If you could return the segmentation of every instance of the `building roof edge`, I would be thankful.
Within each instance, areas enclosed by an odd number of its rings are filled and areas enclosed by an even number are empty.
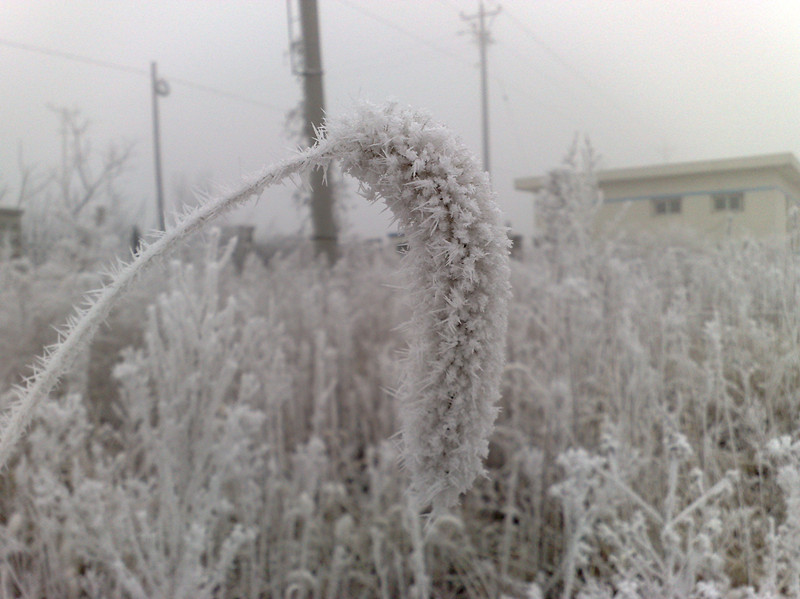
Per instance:
[[[598,183],[665,178],[704,173],[720,173],[739,170],[759,170],[775,168],[800,188],[800,163],[792,152],[777,153],[729,158],[650,165],[598,170],[597,175]],[[514,178],[514,186],[516,190],[536,192],[543,188],[547,180],[546,176]]]

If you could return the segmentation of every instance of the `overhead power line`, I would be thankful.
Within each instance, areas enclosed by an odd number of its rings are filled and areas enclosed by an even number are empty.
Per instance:
[[[621,114],[627,117],[635,119],[652,131],[653,123],[642,119],[619,102],[617,98],[602,86],[596,83],[577,67],[541,39],[523,20],[516,16],[511,11],[506,10],[504,14],[516,27],[526,34],[528,38],[550,55],[550,57],[583,84],[594,91]]]
[[[522,31],[536,44],[543,49],[557,62],[585,84],[593,89],[597,91],[604,91],[587,77],[577,68],[537,36],[535,32],[520,19],[507,10],[503,14]]]
[[[169,77],[169,81],[173,83],[205,92],[214,94],[218,96],[270,109],[277,112],[286,113],[288,109],[284,107],[254,99],[234,93],[215,88],[199,83],[176,77]]]
[[[344,4],[353,10],[362,14],[384,25],[396,30],[405,35],[440,53],[462,62],[466,61],[463,57],[442,47],[408,29],[403,27],[388,19],[374,13],[348,0],[337,0],[340,4]]]
[[[131,73],[139,75],[149,75],[148,71],[144,69],[97,59],[72,53],[60,51],[24,43],[4,39],[0,39],[0,45],[37,53],[56,57],[119,71]]]
[[[510,19],[512,23],[522,31],[536,44],[544,50],[557,62],[575,77],[585,85],[601,95],[619,111],[624,114],[628,114],[628,110],[618,103],[616,98],[609,94],[606,89],[594,82],[580,70],[537,36],[535,32],[520,19],[506,10],[504,14]]]
[[[450,51],[440,46],[387,18],[382,17],[356,4],[350,0],[336,0],[341,4],[346,6],[362,14],[371,19],[395,30],[407,37],[422,43],[438,53],[457,61],[462,65],[471,69],[475,66],[474,61],[463,56]],[[545,103],[538,97],[516,84],[505,82],[497,76],[490,74],[489,79],[497,82],[504,88],[512,89],[530,104],[542,107],[571,125],[575,126],[575,120],[573,116],[565,112],[561,107]],[[453,8],[456,14],[460,14],[459,8],[446,0],[439,0],[440,4]]]
[[[439,4],[448,7],[458,13],[460,13],[461,12],[461,8],[452,0],[437,0]]]
[[[87,56],[5,39],[0,39],[0,45],[21,50],[55,57],[136,75],[150,77],[150,70],[94,58]],[[233,100],[258,106],[282,113],[287,112],[286,108],[209,86],[204,84],[181,78],[169,77],[169,82]]]

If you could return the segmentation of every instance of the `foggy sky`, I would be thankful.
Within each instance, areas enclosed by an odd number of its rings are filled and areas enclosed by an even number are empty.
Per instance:
[[[796,2],[637,0],[503,0],[501,13],[490,23],[495,44],[489,50],[492,174],[500,203],[514,229],[529,234],[533,223],[530,196],[513,190],[513,178],[540,174],[558,165],[577,133],[587,134],[606,168],[788,151],[800,155],[800,4]],[[166,200],[173,203],[178,182],[236,184],[243,176],[290,154],[297,143],[286,130],[286,115],[301,98],[301,83],[290,72],[285,0],[239,1],[88,1],[1,0],[0,5],[0,186],[18,184],[17,147],[21,142],[26,161],[42,168],[59,162],[58,119],[47,105],[79,108],[92,124],[92,139],[98,151],[112,141],[134,141],[135,154],[121,188],[130,202],[148,205],[140,226],[155,225],[149,64],[155,60],[172,93],[161,101],[162,149]],[[362,99],[379,102],[391,99],[423,108],[452,128],[480,158],[481,141],[478,49],[460,13],[475,14],[478,0],[319,0],[326,107],[329,114],[341,114]],[[296,230],[303,215],[292,206],[289,188],[267,190],[258,205],[245,208],[233,218],[258,224],[261,234]],[[384,235],[389,217],[362,201],[350,200],[345,234]],[[20,43],[96,59],[133,70],[112,69],[11,47],[1,42]],[[199,89],[175,80],[201,84],[258,102],[250,103]]]

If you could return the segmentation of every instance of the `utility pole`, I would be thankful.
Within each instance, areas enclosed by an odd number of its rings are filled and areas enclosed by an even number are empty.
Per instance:
[[[470,21],[475,39],[479,46],[480,54],[481,84],[482,114],[483,167],[486,172],[490,172],[490,146],[487,69],[487,47],[493,40],[487,28],[487,19],[496,16],[502,10],[499,6],[491,11],[485,11],[483,0],[479,0],[479,14],[471,15],[460,14],[463,20]],[[477,26],[473,21],[478,20]]]
[[[158,224],[160,230],[165,232],[165,216],[164,211],[163,188],[161,164],[159,119],[158,100],[159,96],[167,96],[169,93],[169,84],[164,80],[158,78],[156,62],[151,62],[152,113],[155,172],[157,200]]]
[[[324,114],[323,75],[320,47],[317,4],[316,0],[298,0],[302,35],[302,67],[298,73],[303,76],[304,94],[305,131],[309,145],[314,143],[317,129],[322,125]],[[310,172],[310,184],[312,192],[312,218],[313,234],[312,238],[317,255],[325,255],[330,266],[337,260],[337,233],[333,210],[333,197],[331,188],[325,184],[323,169],[317,168]],[[292,0],[287,3],[290,11]]]

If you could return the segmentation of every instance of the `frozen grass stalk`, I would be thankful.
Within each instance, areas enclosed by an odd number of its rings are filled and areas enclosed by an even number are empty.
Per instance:
[[[478,167],[475,157],[444,127],[431,121],[427,115],[393,105],[382,107],[362,105],[353,116],[327,123],[317,144],[292,159],[269,168],[257,179],[225,197],[211,200],[182,216],[175,226],[141,251],[134,260],[114,271],[110,281],[70,323],[60,342],[48,351],[3,420],[0,435],[0,467],[6,464],[14,447],[30,423],[38,404],[48,395],[61,375],[70,369],[116,301],[137,276],[191,234],[226,211],[258,195],[267,187],[310,168],[326,168],[333,158],[339,161],[343,170],[359,180],[368,199],[383,199],[408,237],[410,248],[406,261],[413,295],[412,339],[403,383],[400,388],[405,463],[411,473],[413,493],[421,505],[432,504],[435,513],[455,504],[483,470],[482,461],[488,451],[488,438],[494,424],[502,368],[509,296],[508,241],[486,174]]]

